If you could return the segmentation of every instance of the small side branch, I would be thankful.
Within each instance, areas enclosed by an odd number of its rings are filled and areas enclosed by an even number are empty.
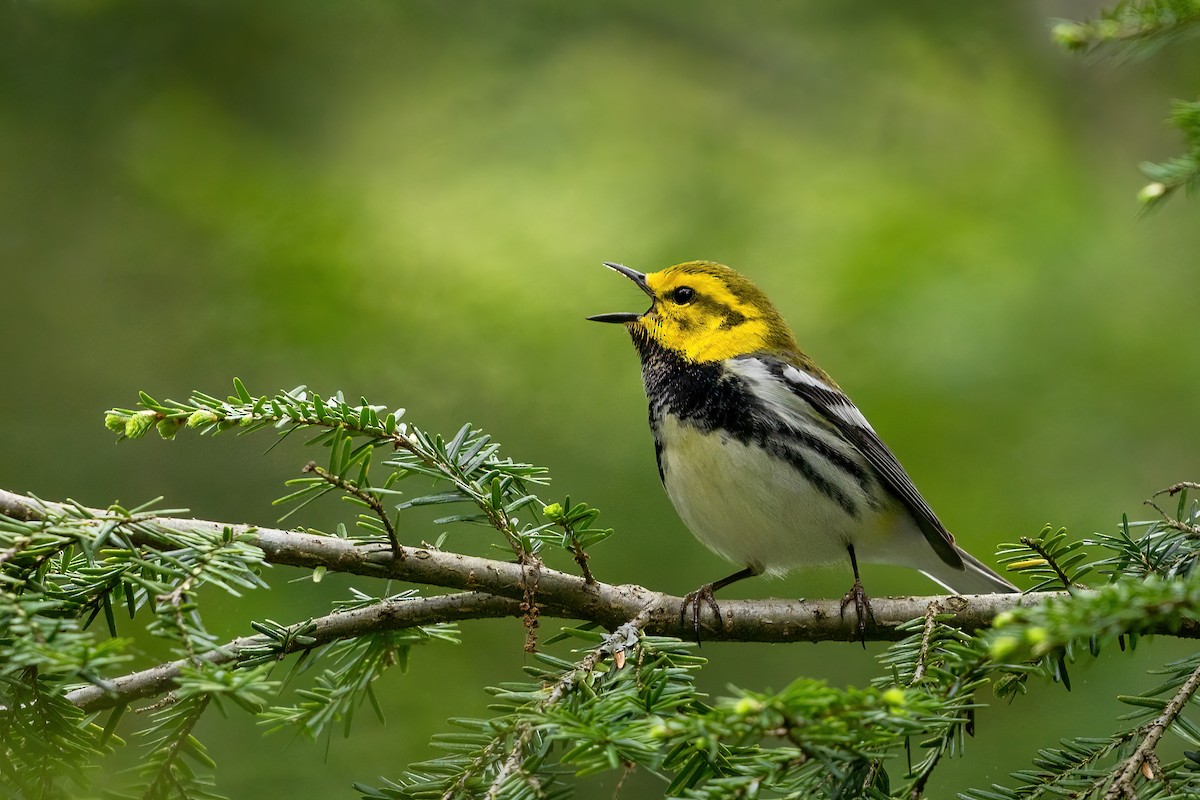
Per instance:
[[[645,627],[650,618],[650,610],[645,608],[623,625],[601,645],[588,653],[573,669],[566,671],[554,685],[550,692],[538,705],[543,709],[560,702],[576,684],[581,677],[591,673],[605,656],[613,656],[618,669],[624,664],[624,649],[627,643],[636,642],[640,631]],[[526,756],[525,750],[534,733],[533,726],[523,722],[519,727],[511,752],[490,784],[487,797],[492,800],[498,796],[509,776],[517,773]]]
[[[1149,773],[1148,777],[1155,774],[1154,770],[1157,765],[1156,748],[1164,734],[1178,718],[1200,686],[1200,667],[1198,667],[1184,683],[1159,716],[1144,728],[1144,737],[1131,756],[1125,760],[1115,774],[1113,781],[1104,795],[1104,800],[1119,800],[1123,798],[1136,800],[1138,796],[1134,786],[1136,775]]]
[[[1038,541],[1030,537],[1020,537],[1021,543],[1038,553],[1054,571],[1063,587],[1067,591],[1071,591],[1072,585],[1069,577],[1062,569],[1050,552]]]
[[[930,602],[926,610],[917,660],[909,685],[914,686],[919,683],[926,673],[930,645],[933,632],[936,626],[938,615],[944,612],[940,604],[935,601]]]
[[[1178,483],[1158,492],[1149,500],[1144,503],[1152,508],[1161,516],[1161,524],[1168,528],[1179,531],[1192,536],[1200,536],[1200,526],[1189,524],[1179,519],[1174,518],[1155,503],[1153,499],[1165,495],[1171,498],[1185,490],[1200,490],[1200,483],[1187,481]]]
[[[465,619],[517,616],[521,613],[517,601],[480,593],[464,592],[436,597],[384,601],[364,608],[335,613],[311,620],[306,626],[304,644],[291,637],[279,650],[278,657],[383,630],[393,630]],[[190,663],[189,659],[180,659],[106,681],[104,686],[86,686],[69,692],[66,699],[87,712],[105,709],[160,695],[176,688],[179,676]],[[237,638],[199,657],[214,664],[236,664],[245,654],[273,644],[273,638],[259,635]]]
[[[329,472],[312,461],[305,465],[303,472],[311,473],[333,486],[341,489],[366,504],[383,524],[393,551],[401,560],[404,556],[402,547],[399,542],[396,530],[386,510],[381,501],[376,495],[364,490],[353,482]]]
[[[574,560],[580,569],[586,583],[589,584],[597,583],[588,565],[589,555],[577,541],[572,541],[571,543]]]

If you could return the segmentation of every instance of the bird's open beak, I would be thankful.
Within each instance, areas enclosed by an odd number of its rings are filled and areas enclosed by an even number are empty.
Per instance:
[[[640,289],[653,299],[654,295],[647,283],[645,274],[632,269],[620,264],[609,262],[604,262],[604,266],[624,275],[634,282]],[[635,312],[614,312],[591,316],[586,319],[591,321],[615,323],[625,323],[635,321],[643,315]]]

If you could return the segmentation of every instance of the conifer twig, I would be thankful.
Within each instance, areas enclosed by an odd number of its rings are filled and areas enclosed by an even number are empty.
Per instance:
[[[341,489],[367,505],[382,522],[387,533],[393,551],[400,560],[404,558],[403,550],[398,539],[396,530],[387,512],[379,498],[369,492],[363,490],[353,482],[331,473],[318,465],[313,461],[309,461],[302,470],[313,474],[331,485]]]
[[[588,653],[575,668],[565,672],[555,684],[547,696],[537,704],[539,708],[544,709],[561,701],[581,677],[593,671],[604,657],[612,654],[611,640],[635,639],[650,619],[650,608],[645,608],[619,628],[615,635]],[[525,756],[524,750],[533,734],[533,726],[527,723],[522,723],[511,752],[498,771],[489,787],[487,797],[491,800],[498,797],[505,781],[518,770]]]
[[[383,630],[394,630],[462,619],[518,616],[520,611],[516,601],[483,593],[463,592],[435,597],[387,600],[362,608],[337,612],[308,621],[304,643],[290,637],[278,652],[280,658],[288,654]],[[156,696],[174,689],[183,670],[191,663],[191,659],[178,659],[106,681],[104,686],[85,686],[69,692],[66,699],[88,712],[109,708]],[[196,658],[215,664],[234,664],[250,650],[272,645],[273,639],[264,635],[237,638]]]
[[[933,632],[937,622],[937,616],[944,612],[942,606],[936,601],[931,601],[928,606],[925,613],[921,639],[916,664],[909,686],[916,686],[924,676],[927,669],[927,662],[929,649]]]
[[[1063,587],[1068,593],[1073,588],[1069,577],[1063,570],[1046,547],[1032,537],[1020,537],[1021,543],[1038,553],[1054,571]]]
[[[1104,800],[1118,800],[1123,797],[1135,800],[1138,796],[1135,790],[1133,782],[1137,775],[1142,773],[1145,765],[1153,767],[1157,760],[1155,753],[1157,745],[1165,733],[1180,715],[1200,686],[1200,667],[1197,667],[1158,716],[1146,726],[1144,738],[1134,751],[1115,773],[1113,781],[1104,795]]]

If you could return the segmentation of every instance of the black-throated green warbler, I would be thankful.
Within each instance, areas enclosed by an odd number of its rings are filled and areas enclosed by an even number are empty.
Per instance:
[[[959,547],[868,422],[832,379],[799,349],[787,324],[766,296],[751,281],[723,264],[695,260],[646,275],[613,262],[605,265],[633,280],[653,301],[646,313],[605,313],[588,319],[625,325],[640,356],[660,477],[682,521],[705,546],[744,569],[687,595],[680,615],[690,606],[698,634],[701,602],[707,604],[721,620],[712,592],[735,581],[763,573],[781,575],[797,567],[828,564],[850,558],[855,584],[842,603],[854,602],[861,632],[871,611],[858,574],[858,561],[912,566],[943,587],[955,593],[1014,592],[1017,588]]]

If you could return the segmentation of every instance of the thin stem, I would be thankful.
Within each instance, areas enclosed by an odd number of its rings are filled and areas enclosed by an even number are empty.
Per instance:
[[[171,768],[182,755],[182,749],[188,742],[192,731],[206,709],[211,699],[211,695],[205,695],[199,702],[180,729],[176,731],[166,753],[163,756],[163,761],[156,773],[154,780],[148,785],[143,796],[143,800],[165,796],[165,783],[174,781]]]
[[[1045,548],[1037,541],[1030,537],[1021,537],[1020,541],[1038,553],[1055,572],[1064,589],[1069,592],[1072,590],[1072,584],[1068,576],[1060,567],[1057,562]]]
[[[516,773],[524,759],[525,749],[534,730],[528,722],[517,725],[518,734],[512,745],[511,751],[498,771],[488,789],[487,796],[488,800],[495,800],[498,796],[504,783],[510,775]]]
[[[571,543],[574,559],[580,569],[586,583],[590,585],[597,583],[588,565],[589,555],[573,537]]]
[[[484,514],[492,526],[505,536],[518,561],[523,561],[527,556],[511,518],[504,509],[493,507],[489,494],[473,482],[466,479],[454,465],[448,464],[435,456],[431,456],[410,437],[405,431],[399,430],[381,436],[378,432],[358,428],[358,432],[390,444],[395,449],[407,452],[421,460],[426,466],[436,470],[450,482],[469,497]],[[334,424],[318,422],[329,427],[340,427],[345,423]]]
[[[544,709],[561,701],[576,684],[581,676],[591,673],[604,657],[611,654],[608,641],[589,652],[576,666],[563,674],[546,697],[537,704],[539,709]],[[509,775],[516,773],[525,757],[525,749],[534,732],[533,728],[528,722],[523,722],[518,725],[518,734],[508,757],[501,766],[489,787],[487,797],[492,800],[497,797]],[[626,636],[645,627],[651,616],[649,608],[644,608],[624,625],[618,633],[619,636]]]
[[[1200,483],[1185,481],[1173,485],[1154,494],[1150,500],[1144,503],[1154,509],[1161,516],[1161,523],[1164,527],[1194,536],[1200,536],[1200,526],[1192,525],[1175,518],[1160,507],[1154,502],[1154,498],[1166,495],[1171,497],[1183,491],[1190,489],[1200,489]]]
[[[362,608],[337,612],[292,626],[291,631],[303,627],[306,638],[284,637],[282,646],[277,639],[263,635],[237,638],[198,657],[214,664],[234,664],[251,653],[258,654],[265,648],[274,648],[278,657],[345,639],[353,638],[384,630],[394,630],[463,619],[517,616],[521,613],[515,601],[483,593],[464,592],[436,597],[385,601]],[[184,669],[192,663],[191,659],[180,659],[125,675],[106,682],[104,687],[93,685],[73,690],[67,694],[67,700],[88,712],[109,708],[169,692],[178,686],[178,680]]]
[[[367,505],[381,521],[385,527],[392,550],[398,559],[404,559],[403,549],[399,542],[396,530],[383,503],[375,494],[363,489],[353,482],[329,472],[310,460],[302,470],[307,473],[312,473],[327,483],[340,489],[357,498]]]
[[[296,416],[284,413],[277,402],[273,401],[247,412],[243,407],[233,413],[204,404],[202,410],[212,414],[214,422],[260,423],[290,421],[299,425],[335,429],[369,438],[373,445],[387,445],[416,457],[427,468],[434,470],[465,494],[479,507],[493,527],[503,534],[519,561],[527,557],[510,515],[502,508],[492,507],[490,494],[486,489],[467,479],[458,467],[430,453],[421,436],[411,434],[402,425],[388,432],[381,424],[366,424],[334,414],[313,413]],[[161,406],[147,406],[144,398],[141,404],[156,414],[155,420],[166,418]],[[288,397],[283,404],[299,411],[304,402]],[[391,523],[381,514],[387,528],[391,531]]]
[[[539,611],[536,599],[538,584],[543,564],[536,556],[530,556],[527,560],[520,563],[523,594],[520,606],[524,615],[522,620],[525,631],[524,652],[534,654],[537,650],[537,632],[539,625]]]
[[[914,686],[923,678],[927,668],[927,662],[932,634],[937,624],[937,616],[943,612],[941,605],[935,601],[930,602],[926,610],[921,641],[918,653],[916,665],[909,686]]]
[[[0,567],[9,560],[17,556],[34,541],[32,537],[26,536],[19,536],[14,539],[12,546],[0,552]]]
[[[572,670],[565,673],[556,684],[547,699],[541,703],[543,707],[559,702],[569,689],[574,686],[579,675],[583,673],[590,673],[603,658],[610,653],[606,643],[589,652],[587,656]],[[641,631],[645,629],[652,616],[652,609],[646,606],[621,627],[630,628],[636,631]]]
[[[1134,780],[1146,764],[1153,766],[1156,747],[1165,733],[1181,714],[1192,697],[1200,687],[1200,667],[1197,667],[1164,709],[1160,715],[1143,728],[1145,732],[1143,740],[1129,757],[1114,774],[1113,781],[1104,795],[1104,800],[1117,800],[1122,797],[1136,800],[1137,796],[1134,786]]]

